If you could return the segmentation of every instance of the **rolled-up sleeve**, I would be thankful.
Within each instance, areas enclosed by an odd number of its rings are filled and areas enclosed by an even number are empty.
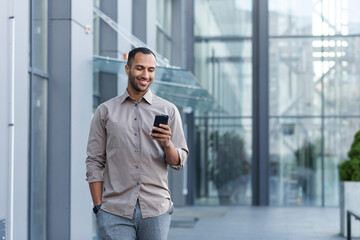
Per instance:
[[[179,157],[180,161],[178,165],[168,165],[172,168],[176,170],[180,170],[183,168],[187,161],[189,152],[185,138],[181,119],[180,114],[177,108],[175,106],[175,110],[172,119],[172,124],[171,128],[172,134],[172,139],[171,139],[179,155]]]
[[[95,111],[91,124],[89,135],[87,148],[86,171],[86,179],[89,183],[103,181],[103,170],[106,164],[106,143],[107,139],[105,125],[106,118],[105,117],[106,109],[101,104]]]

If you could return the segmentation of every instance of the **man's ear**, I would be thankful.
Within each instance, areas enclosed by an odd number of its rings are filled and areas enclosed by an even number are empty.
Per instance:
[[[130,68],[126,63],[125,68],[126,73],[128,76],[130,72]]]

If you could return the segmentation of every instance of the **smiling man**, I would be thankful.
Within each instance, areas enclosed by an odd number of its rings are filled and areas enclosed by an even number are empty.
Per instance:
[[[128,76],[128,84],[125,93],[102,104],[96,110],[92,120],[88,142],[86,163],[87,167],[87,180],[89,184],[94,206],[93,210],[96,215],[100,239],[163,240],[167,239],[173,207],[168,187],[167,166],[179,170],[183,168],[188,156],[188,150],[183,131],[179,112],[175,105],[153,94],[149,88],[155,76],[156,64],[155,54],[147,48],[136,48],[130,51],[125,71]],[[168,125],[161,124],[157,127],[152,127],[156,115],[169,115]],[[157,130],[158,134],[151,131]]]

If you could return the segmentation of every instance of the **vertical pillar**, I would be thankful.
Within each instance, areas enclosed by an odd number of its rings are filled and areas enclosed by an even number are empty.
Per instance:
[[[71,125],[70,121],[71,117],[71,36],[71,0],[58,1],[49,0],[49,71],[48,100],[48,149],[47,190],[47,239],[70,239],[70,169],[70,162],[71,158],[70,154],[71,144],[70,138],[71,132]]]
[[[253,3],[253,148],[252,171],[252,181],[253,197],[252,201],[253,205],[265,206],[269,204],[269,150],[268,115],[269,110],[268,97],[268,79],[269,75],[268,60],[268,49],[269,45],[268,40],[268,0],[254,0]]]
[[[92,35],[85,32],[85,25],[92,25],[92,6],[87,4],[86,0],[79,0],[75,1],[67,0],[61,1],[49,0],[49,39],[48,43],[49,53],[48,61],[49,71],[48,98],[48,140],[47,197],[47,217],[46,221],[47,227],[47,239],[92,239],[91,199],[85,177],[86,146],[92,111]]]

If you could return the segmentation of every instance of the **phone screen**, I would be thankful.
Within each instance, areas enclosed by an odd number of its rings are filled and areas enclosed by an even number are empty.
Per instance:
[[[168,124],[168,120],[169,116],[167,115],[157,115],[155,116],[154,125],[155,127],[159,127],[160,124]],[[154,133],[160,133],[159,131],[153,130],[151,131]]]

